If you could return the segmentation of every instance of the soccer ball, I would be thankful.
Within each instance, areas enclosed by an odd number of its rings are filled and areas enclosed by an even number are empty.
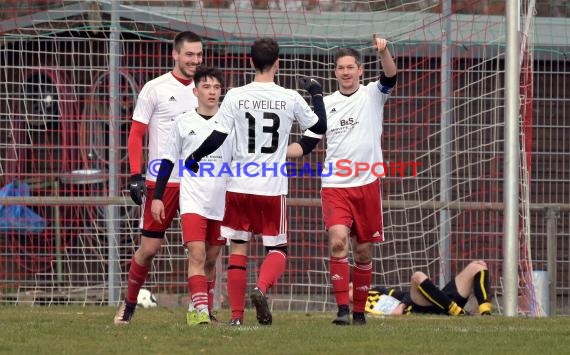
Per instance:
[[[138,307],[147,308],[156,307],[157,305],[157,300],[155,296],[147,289],[142,288],[139,292],[137,298],[137,305]]]

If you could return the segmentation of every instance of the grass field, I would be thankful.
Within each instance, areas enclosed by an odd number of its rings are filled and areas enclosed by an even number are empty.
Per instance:
[[[369,318],[366,327],[339,327],[331,324],[332,313],[295,313],[275,312],[273,326],[258,326],[253,310],[246,311],[246,324],[241,327],[230,327],[225,324],[229,315],[227,311],[218,312],[221,325],[189,328],[185,323],[185,308],[159,308],[138,310],[132,323],[126,327],[115,327],[112,322],[116,308],[65,306],[48,307],[0,306],[0,354],[365,354],[570,354],[570,317],[544,318],[508,318],[500,316],[455,318],[443,316],[414,316],[379,318]]]

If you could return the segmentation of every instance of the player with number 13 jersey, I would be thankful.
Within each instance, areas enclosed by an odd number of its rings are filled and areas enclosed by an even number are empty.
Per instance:
[[[285,156],[290,132],[295,119],[304,131],[317,123],[318,118],[301,95],[295,91],[281,87],[273,82],[252,82],[247,85],[229,90],[225,97],[218,114],[217,132],[228,133],[235,129],[236,138],[232,163],[232,173],[240,171],[242,176],[229,179],[227,191],[269,196],[286,195],[288,190],[286,177],[281,168],[285,162]]]
[[[303,138],[294,146],[307,155],[318,143],[322,134],[326,133],[326,114],[320,84],[314,80],[303,80],[303,87],[311,94],[314,107],[314,113],[298,92],[280,87],[274,81],[279,65],[279,45],[273,38],[260,38],[251,45],[250,63],[255,70],[254,82],[228,91],[218,113],[216,125],[212,133],[185,161],[185,166],[193,172],[203,169],[198,163],[222,144],[231,131],[235,138],[231,169],[235,175],[229,177],[226,198],[226,208],[221,231],[223,236],[230,240],[231,248],[228,262],[227,285],[231,316],[230,324],[236,327],[244,323],[245,291],[247,284],[247,272],[249,243],[252,238],[261,236],[266,255],[259,269],[255,288],[250,293],[250,299],[255,308],[258,322],[262,325],[272,325],[272,317],[265,294],[279,279],[285,270],[287,262],[287,219],[286,212],[287,176],[281,170],[285,163],[289,137],[293,122],[298,121],[304,131]]]

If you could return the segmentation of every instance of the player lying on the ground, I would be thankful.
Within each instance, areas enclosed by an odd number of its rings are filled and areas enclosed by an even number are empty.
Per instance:
[[[414,272],[410,280],[411,284],[409,291],[404,291],[392,288],[374,287],[369,291],[365,309],[368,313],[376,315],[398,315],[414,313],[435,314],[444,314],[459,316],[469,314],[463,309],[471,295],[475,296],[479,305],[479,314],[484,315],[491,315],[492,306],[490,299],[490,276],[485,261],[477,260],[472,262],[441,290],[431,281],[425,273],[418,271]],[[352,284],[350,284],[350,295],[352,301]]]

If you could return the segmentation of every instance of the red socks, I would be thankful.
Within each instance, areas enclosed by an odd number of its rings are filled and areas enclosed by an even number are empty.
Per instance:
[[[338,258],[334,257],[330,257],[330,277],[337,305],[350,305],[349,296],[349,286],[350,270],[347,257]]]
[[[372,262],[365,264],[360,264],[356,263],[353,269],[353,312],[364,312],[370,286],[372,274]]]
[[[215,289],[215,277],[213,280],[209,280],[207,281],[208,301],[208,309],[210,312],[210,314],[212,310],[214,305]]]
[[[279,250],[271,250],[265,257],[263,262],[260,268],[259,275],[257,283],[257,287],[265,294],[269,288],[274,285],[286,269],[287,257],[285,253]]]
[[[235,254],[231,254],[229,258],[227,276],[227,287],[230,306],[232,312],[231,319],[239,319],[243,321],[243,317],[245,301],[245,294],[247,283],[247,256]]]
[[[149,267],[142,266],[135,262],[134,255],[131,260],[130,267],[128,274],[127,292],[125,300],[129,303],[137,304],[137,298],[138,294],[144,283],[146,279],[150,269]]]
[[[194,307],[198,310],[208,308],[208,284],[207,279],[205,275],[195,275],[188,278],[188,287]]]

